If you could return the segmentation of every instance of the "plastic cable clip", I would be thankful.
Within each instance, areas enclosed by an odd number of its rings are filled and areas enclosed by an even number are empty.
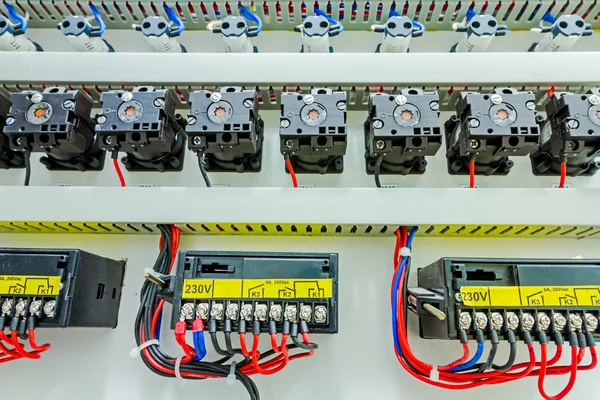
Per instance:
[[[399,252],[400,255],[409,257],[410,255],[411,257],[411,249],[406,247],[402,247]]]
[[[430,380],[435,381],[437,382],[439,379],[439,373],[438,366],[432,366],[432,368],[429,376]]]
[[[235,372],[236,368],[236,362],[234,361],[231,363],[229,375],[227,376],[226,381],[227,385],[232,386],[234,386],[236,382],[237,379],[236,378]]]
[[[184,357],[183,355],[179,357],[176,360],[174,368],[175,377],[178,379],[182,379],[181,373],[180,372],[180,368],[181,362]]]
[[[151,339],[141,344],[140,346],[132,348],[129,353],[132,358],[134,358],[138,357],[140,353],[143,349],[147,347],[155,344],[158,345],[160,344],[159,340],[155,339]]]

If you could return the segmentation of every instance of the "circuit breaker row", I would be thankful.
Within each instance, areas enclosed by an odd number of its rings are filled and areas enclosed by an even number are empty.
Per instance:
[[[208,171],[258,172],[261,168],[265,125],[259,114],[257,91],[240,87],[224,87],[217,91],[199,90],[189,95],[190,113],[186,118],[176,113],[174,97],[169,90],[138,86],[132,91],[112,91],[101,93],[101,110],[92,117],[92,100],[85,92],[50,87],[43,92],[27,91],[13,94],[10,100],[0,97],[0,125],[4,126],[0,139],[0,168],[22,168],[27,152],[45,153],[40,160],[49,170],[102,170],[107,150],[115,159],[120,151],[126,154],[121,160],[129,171],[180,171],[183,166],[186,147],[201,156]],[[456,103],[456,114],[440,126],[438,93],[406,88],[399,94],[376,93],[370,96],[364,129],[366,170],[368,174],[423,174],[427,165],[426,157],[436,155],[445,136],[448,173],[469,175],[471,162],[477,175],[507,175],[513,165],[512,156],[530,156],[533,173],[537,175],[560,175],[561,163],[566,162],[568,176],[592,175],[600,166],[595,160],[600,147],[600,89],[593,89],[584,94],[558,92],[550,94],[546,107],[547,119],[536,113],[536,100],[533,93],[498,87],[490,93],[461,92]],[[296,173],[342,173],[348,138],[346,103],[346,92],[316,87],[306,94],[287,92],[281,94],[280,151],[291,163]]]

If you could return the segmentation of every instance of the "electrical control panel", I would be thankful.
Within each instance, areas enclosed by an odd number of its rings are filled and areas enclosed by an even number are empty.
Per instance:
[[[452,116],[444,125],[446,138],[448,173],[453,174],[469,174],[471,162],[474,162],[474,173],[484,175],[506,175],[515,164],[508,156],[525,156],[537,150],[539,146],[540,134],[539,124],[543,121],[543,117],[536,118],[535,96],[530,92],[520,92],[511,88],[496,88],[489,95],[472,92],[461,92],[456,105],[456,115]]]
[[[13,168],[19,168],[24,166],[23,152],[14,152],[10,147],[9,139],[3,132],[6,123],[6,119],[10,109],[10,103],[9,99],[0,94],[0,168],[6,169]]]
[[[535,337],[541,331],[551,334],[561,334],[566,341],[572,332],[590,334],[599,340],[598,319],[600,312],[600,260],[578,259],[523,259],[444,258],[418,270],[418,288],[408,289],[410,308],[419,315],[420,336],[429,339],[458,339],[461,329],[474,338],[477,329],[487,336],[493,333],[502,339],[509,331],[522,340],[525,333]],[[423,307],[426,303],[445,313],[444,319],[432,315]]]
[[[566,92],[555,92],[546,104],[547,119],[542,126],[541,141],[540,149],[531,155],[532,170],[535,175],[559,175],[562,161],[566,163],[566,174],[571,176],[592,175],[600,168],[600,163],[596,160],[600,152],[600,87],[589,90],[586,94],[577,94]]]
[[[50,170],[102,170],[104,165],[105,151],[101,149],[96,139],[94,128],[94,123],[90,117],[92,106],[92,98],[81,90],[70,90],[60,87],[46,88],[43,92],[31,91],[25,91],[11,95],[11,110],[4,131],[9,140],[10,147],[13,151],[22,152],[29,151],[46,153],[39,161]]]
[[[34,327],[50,328],[59,327],[101,327],[116,328],[126,261],[114,260],[80,250],[70,249],[28,249],[0,248],[0,329],[8,328],[17,331],[21,334]]]
[[[233,332],[257,329],[261,332],[281,333],[291,325],[291,329],[307,329],[312,333],[338,333],[338,254],[300,253],[261,253],[182,251],[179,255],[176,278],[171,281],[170,287],[173,305],[172,326],[182,319],[191,327],[194,320],[199,318],[209,323],[213,330]]]
[[[442,137],[438,119],[439,115],[439,98],[436,92],[425,93],[420,89],[403,89],[401,94],[395,95],[379,93],[370,96],[368,107],[369,111],[368,118],[365,124],[366,170],[368,174],[373,174],[380,157],[380,174],[424,174],[427,164],[425,156],[434,156],[441,146]]]
[[[121,160],[127,169],[133,171],[180,171],[183,167],[185,151],[185,135],[182,128],[175,118],[175,101],[171,92],[165,89],[157,89],[147,86],[133,88],[132,92],[119,90],[103,92],[101,96],[102,111],[97,117],[96,131],[100,140],[101,147],[114,153],[122,151],[127,154]]]
[[[281,152],[285,158],[289,158],[296,173],[343,173],[344,162],[343,160],[347,146],[346,107],[346,92],[323,88],[311,89],[310,94],[286,92],[281,94],[280,139]]]
[[[188,147],[193,151],[206,157],[205,166],[206,170],[213,172],[223,171],[252,172],[259,172],[261,168],[262,156],[262,148],[264,137],[264,124],[258,113],[258,102],[256,90],[239,87],[225,87],[215,92],[203,90],[190,93],[191,113],[187,119],[185,131],[188,137]]]

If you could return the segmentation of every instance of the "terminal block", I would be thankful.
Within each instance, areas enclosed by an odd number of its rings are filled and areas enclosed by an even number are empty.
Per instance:
[[[0,51],[11,51],[32,52],[43,51],[40,45],[30,40],[26,35],[28,25],[29,15],[27,12],[24,16],[19,15],[11,5],[4,1],[3,3],[8,13],[8,17],[6,17],[4,13],[0,14]]]
[[[586,23],[583,18],[577,15],[562,15],[556,19],[548,13],[545,13],[540,24],[540,28],[534,28],[532,31],[544,33],[543,38],[537,43],[533,43],[529,50],[531,52],[546,52],[567,51],[571,49],[582,36],[591,36],[593,31],[590,23]],[[547,22],[551,24],[544,26],[542,22]]]
[[[209,326],[209,331],[269,333],[289,333],[293,338],[300,331],[321,334],[332,334],[338,332],[338,254],[300,253],[208,252],[202,251],[181,251],[179,255],[177,275],[171,279],[169,287],[161,295],[173,303],[172,328],[180,321],[185,321],[191,329],[194,320],[201,319]]]
[[[0,94],[0,168],[6,169],[13,168],[20,168],[24,167],[24,163],[23,152],[15,152],[10,148],[9,139],[3,132],[8,114],[10,109],[10,102],[7,98]]]
[[[301,33],[303,42],[301,49],[301,53],[333,53],[333,47],[330,46],[330,37],[336,36],[343,32],[343,25],[332,17],[316,8],[315,15],[306,17],[301,25],[296,26],[294,30]]]
[[[568,176],[591,175],[595,174],[600,167],[600,162],[596,161],[600,154],[600,87],[589,90],[586,94],[561,93],[555,92],[550,98],[546,106],[547,119],[542,126],[541,143],[540,150],[531,155],[532,168],[535,175],[560,175],[560,166],[562,161],[566,162],[566,171]]]
[[[507,175],[514,164],[508,156],[524,156],[536,151],[539,147],[540,131],[539,125],[544,119],[536,114],[535,95],[530,92],[522,92],[509,88],[493,89],[491,94],[484,94],[473,92],[462,92],[456,105],[457,114],[451,117],[444,125],[446,139],[448,172],[453,175],[469,175],[470,161],[474,161],[474,170],[476,174],[489,175]]]
[[[420,337],[428,339],[460,339],[461,331],[472,337],[481,336],[503,340],[511,337],[522,340],[533,337],[539,339],[542,334],[559,342],[572,339],[572,335],[591,335],[597,341],[600,337],[598,322],[600,307],[600,260],[570,259],[489,259],[467,258],[444,258],[418,270],[418,288],[408,289],[410,307],[419,317]],[[443,319],[430,314],[427,310],[431,305],[445,314]]]
[[[207,28],[213,33],[220,34],[224,43],[226,48],[226,52],[231,53],[258,53],[258,48],[251,43],[251,38],[259,35],[262,30],[262,20],[248,8],[239,3],[238,8],[239,16],[228,15],[221,21],[216,21],[209,23]],[[249,26],[248,21],[254,22]]]
[[[477,15],[471,8],[467,13],[465,22],[461,24],[455,22],[452,27],[454,31],[464,33],[460,41],[451,48],[450,52],[485,52],[493,40],[496,36],[503,36],[507,34],[508,30],[506,25],[499,25],[497,19],[493,16],[489,14],[483,14]]]
[[[89,170],[98,171],[103,169],[106,152],[101,149],[97,141],[94,129],[94,122],[90,117],[92,106],[92,99],[84,92],[80,90],[69,90],[60,87],[46,88],[43,92],[31,91],[25,91],[11,95],[11,112],[8,117],[4,133],[9,139],[10,148],[16,152],[22,152],[28,151],[46,153],[39,161],[49,170],[67,171],[72,170],[85,171]]]
[[[264,123],[258,113],[258,102],[256,89],[247,90],[240,87],[226,87],[214,92],[203,90],[190,93],[189,100],[191,104],[191,115],[187,118],[186,129],[189,149],[206,157],[204,166],[208,171],[243,172],[259,172],[261,168],[262,148],[264,137]]]
[[[102,93],[101,98],[102,107],[101,112],[97,117],[96,131],[100,139],[100,146],[114,154],[119,151],[125,152],[126,156],[121,159],[127,170],[134,171],[180,171],[183,167],[185,151],[185,134],[175,117],[175,100],[172,94],[166,89],[156,89],[152,87],[136,87],[132,92],[126,91],[110,91]]]
[[[77,51],[84,52],[114,52],[113,47],[105,40],[101,38],[107,27],[93,3],[88,3],[93,15],[94,16],[88,17],[69,15],[60,22],[57,27],[66,37]],[[97,22],[99,26],[94,26],[90,23],[93,21]]]
[[[9,329],[23,335],[27,330],[35,328],[97,327],[116,328],[125,266],[125,261],[117,261],[80,250],[70,249],[26,249],[0,248],[0,330]]]
[[[185,28],[183,20],[169,7],[163,2],[163,8],[169,19],[168,20],[162,16],[149,16],[144,19],[141,25],[134,24],[133,29],[142,33],[148,43],[155,52],[174,53],[187,53],[186,48],[178,42],[176,38],[182,34]]]
[[[371,95],[368,106],[369,113],[368,118],[364,125],[366,153],[366,172],[373,175],[378,158],[381,158],[380,169],[380,174],[424,174],[427,164],[425,156],[434,156],[441,146],[442,137],[438,119],[439,115],[439,95],[435,92],[424,93],[422,89],[405,89],[398,95],[393,95],[382,93]]]
[[[286,92],[281,94],[280,140],[282,154],[291,161],[295,173],[343,173],[343,157],[346,153],[347,143],[346,110],[346,92],[323,88],[311,89],[310,94],[306,94]]]
[[[383,33],[381,43],[377,45],[375,53],[405,53],[409,52],[409,48],[410,40],[415,37],[419,37],[423,35],[425,31],[424,26],[418,22],[410,19],[409,17],[401,15],[394,11],[390,16],[384,25],[374,25],[370,28],[377,33]]]

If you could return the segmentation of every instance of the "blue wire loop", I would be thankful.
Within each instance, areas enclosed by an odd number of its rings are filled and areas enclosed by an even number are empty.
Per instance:
[[[326,18],[328,22],[332,25],[332,28],[337,28],[338,32],[336,33],[338,34],[342,33],[344,29],[343,25],[332,17],[319,9],[315,7],[314,11],[316,16],[322,16]]]
[[[179,35],[184,31],[185,27],[183,22],[179,16],[169,7],[165,4],[163,4],[164,9],[170,21],[174,22],[178,27],[177,31],[177,35]]]
[[[93,14],[95,19],[98,23],[99,24],[99,28],[97,34],[99,36],[100,36],[104,33],[106,29],[106,25],[103,20],[98,11],[96,7],[95,7],[90,1],[89,6]]]
[[[549,23],[553,25],[556,21],[556,19],[548,12],[547,12],[542,16],[541,20]]]
[[[243,17],[247,19],[256,23],[257,24],[256,33],[257,34],[259,34],[262,30],[263,24],[261,20],[256,14],[252,13],[249,9],[244,6],[240,4],[238,6],[239,14]]]
[[[207,351],[206,350],[204,338],[204,331],[195,331],[197,332],[193,332],[193,336],[194,346],[197,356],[192,360],[196,361],[199,361],[203,359],[206,355]]]
[[[477,363],[481,357],[483,353],[484,349],[484,342],[477,342],[477,349],[475,354],[472,358],[472,359],[464,363],[452,368],[447,371],[449,372],[457,372],[465,370],[471,367]]]
[[[25,18],[19,15],[11,5],[5,1],[3,3],[6,8],[11,19],[12,19],[19,24],[21,24],[21,32],[24,32],[23,33],[27,30],[28,24],[28,20]]]

